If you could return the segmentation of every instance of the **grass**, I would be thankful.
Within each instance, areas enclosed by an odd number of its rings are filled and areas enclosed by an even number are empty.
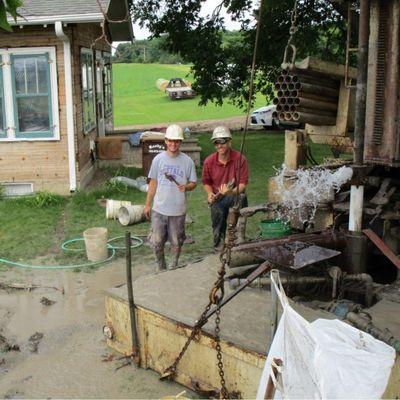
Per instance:
[[[37,196],[39,200],[34,201],[30,198],[6,199],[0,200],[0,213],[2,222],[0,226],[0,257],[29,263],[38,262],[63,264],[84,262],[84,255],[65,255],[58,246],[65,240],[81,236],[84,230],[90,227],[101,226],[108,228],[110,237],[123,236],[126,230],[118,221],[105,219],[105,209],[98,204],[97,200],[103,198],[112,198],[118,200],[130,200],[134,204],[144,204],[146,194],[132,188],[105,183],[91,190],[79,192],[60,201],[59,197],[53,198],[42,194]],[[250,206],[266,201],[268,178],[275,173],[274,168],[282,164],[284,153],[284,133],[270,133],[260,132],[248,134],[245,145],[245,154],[249,162],[250,180],[247,192]],[[183,262],[212,252],[211,227],[209,211],[207,206],[205,193],[200,184],[193,192],[188,193],[188,213],[195,222],[187,227],[187,233],[193,236],[195,244],[185,246],[182,257]],[[141,170],[130,168],[104,170],[108,177],[122,175],[135,178],[141,174]],[[198,135],[202,151],[202,160],[214,150],[209,134]],[[263,215],[257,215],[249,220],[248,231],[251,238],[257,237],[259,230],[259,222]],[[143,262],[152,258],[152,252],[146,245],[133,252],[133,257]],[[133,235],[147,235],[150,224],[146,222],[128,227]],[[319,162],[326,153],[327,148],[323,146],[313,146],[314,156]],[[239,149],[242,138],[241,133],[234,133],[233,147]],[[200,179],[201,170],[197,172]]]
[[[121,126],[143,124],[177,122],[216,119],[244,115],[244,111],[226,102],[222,107],[211,104],[199,107],[199,97],[177,101],[171,101],[167,95],[156,88],[156,81],[160,78],[169,79],[175,77],[179,77],[191,79],[189,72],[191,66],[185,65],[143,64],[114,64],[113,69],[114,122],[117,127]],[[265,99],[259,96],[254,105],[254,109],[265,105]]]

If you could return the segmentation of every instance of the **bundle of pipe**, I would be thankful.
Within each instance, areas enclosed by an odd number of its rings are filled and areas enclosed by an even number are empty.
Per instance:
[[[276,105],[276,111],[272,114],[273,118],[283,121],[289,121],[303,123],[308,123],[314,125],[336,125],[336,119],[340,82],[325,76],[308,71],[298,69],[292,72],[284,69],[277,79],[275,85],[277,95],[272,102]]]

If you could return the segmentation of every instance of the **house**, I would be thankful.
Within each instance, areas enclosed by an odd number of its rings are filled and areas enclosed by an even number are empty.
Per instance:
[[[62,194],[67,194],[85,186],[90,181],[95,169],[95,140],[113,129],[112,73],[110,41],[125,41],[134,39],[128,9],[128,0],[24,0],[24,6],[18,9],[22,17],[10,22],[13,27],[13,32],[0,31],[0,182],[8,193],[20,194],[46,190]]]

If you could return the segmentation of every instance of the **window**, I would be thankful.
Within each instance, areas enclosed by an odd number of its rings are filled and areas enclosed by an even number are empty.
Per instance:
[[[112,75],[111,58],[109,54],[104,54],[103,59],[104,57],[104,93],[105,111],[105,115],[107,116],[112,113]]]
[[[92,52],[88,49],[81,49],[81,66],[82,88],[82,103],[83,123],[83,127],[84,133],[88,133],[91,130],[96,126],[95,115],[94,83],[93,64],[93,56]]]
[[[22,140],[48,140],[59,139],[58,110],[58,99],[56,75],[55,54],[54,48],[26,48],[18,49],[0,50],[2,68],[0,72],[0,139],[9,141]]]
[[[7,134],[6,127],[5,106],[4,101],[4,92],[2,68],[0,68],[0,138],[4,138]],[[0,65],[2,65],[3,64],[1,55],[0,57]]]

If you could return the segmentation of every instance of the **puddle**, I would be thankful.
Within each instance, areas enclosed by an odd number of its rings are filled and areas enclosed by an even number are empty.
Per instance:
[[[119,365],[117,361],[102,362],[103,358],[112,351],[107,347],[103,338],[102,329],[104,321],[104,290],[116,285],[125,283],[125,259],[119,259],[91,272],[78,272],[57,270],[36,271],[11,269],[2,273],[1,282],[17,282],[36,286],[35,290],[0,290],[0,331],[10,342],[20,346],[20,351],[0,352],[0,396],[4,398],[156,398],[182,392],[182,386],[174,383],[159,381],[157,373],[132,366],[127,366],[116,371],[115,368]],[[133,265],[133,278],[153,272],[153,264]],[[42,304],[42,298],[51,299],[51,306]],[[52,288],[64,288],[64,294]]]

